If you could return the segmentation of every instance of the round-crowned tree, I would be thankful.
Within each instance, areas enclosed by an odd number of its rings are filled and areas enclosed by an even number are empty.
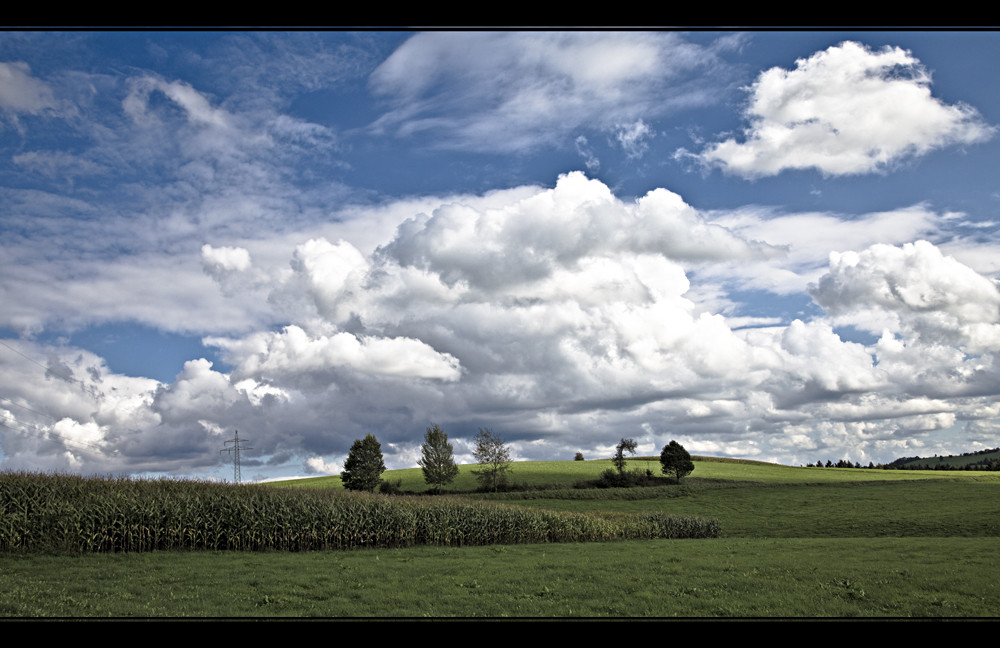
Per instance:
[[[344,470],[341,474],[343,484],[346,489],[374,492],[381,482],[381,475],[385,470],[380,444],[373,435],[367,434],[365,438],[354,442],[344,463]]]
[[[674,475],[679,485],[681,478],[690,474],[694,469],[694,465],[688,452],[676,441],[672,440],[669,444],[665,445],[661,451],[660,460],[662,468],[662,472],[667,475]]]

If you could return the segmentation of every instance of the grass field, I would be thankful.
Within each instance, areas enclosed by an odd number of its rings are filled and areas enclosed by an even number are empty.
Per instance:
[[[601,617],[993,617],[1000,608],[1000,480],[997,473],[796,468],[759,464],[696,460],[696,470],[682,485],[647,489],[578,491],[568,487],[576,481],[596,477],[608,461],[516,463],[512,477],[520,483],[563,483],[567,489],[495,496],[523,506],[563,511],[600,511],[608,515],[647,511],[694,514],[719,520],[723,538],[444,548],[440,547],[300,553],[198,552],[157,552],[142,554],[0,555],[0,616],[120,616],[525,617],[572,616]],[[403,489],[423,490],[419,469],[386,472],[387,479],[403,479]],[[340,487],[337,477],[310,481],[312,487]],[[473,486],[467,466],[459,477]],[[629,468],[643,468],[642,461],[630,461]],[[274,485],[304,487],[305,482]]]

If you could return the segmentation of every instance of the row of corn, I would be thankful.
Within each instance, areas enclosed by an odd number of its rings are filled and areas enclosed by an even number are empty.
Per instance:
[[[717,521],[660,514],[643,514],[607,518],[595,514],[547,512],[490,502],[442,498],[403,498],[335,490],[303,491],[191,481],[144,480],[21,473],[0,473],[0,551],[134,552],[181,549],[300,551],[368,547],[402,547],[425,544],[453,546],[527,543],[600,541],[648,538],[698,538],[719,536]]]

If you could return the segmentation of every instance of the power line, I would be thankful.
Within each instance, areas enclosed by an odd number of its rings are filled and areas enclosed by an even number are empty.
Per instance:
[[[47,413],[36,410],[24,405],[17,403],[10,399],[5,397],[0,397],[0,401],[4,401],[9,404],[35,413],[50,419],[54,422],[58,422],[59,419],[57,419],[53,416]]]
[[[60,433],[50,426],[48,431],[37,425],[21,421],[11,413],[6,414],[11,418],[6,422],[20,425],[20,429],[4,423],[0,421],[0,426],[10,430],[23,433],[31,431],[42,438],[51,437],[60,439],[64,442],[86,447],[101,454],[105,454],[107,449],[95,444],[74,439]],[[61,420],[51,414],[37,410],[16,402],[9,398],[0,396],[0,400],[10,405],[21,408],[39,415],[57,423]],[[23,358],[45,370],[47,377],[52,371],[52,367],[41,363],[19,350],[0,340],[0,345],[15,353]],[[57,376],[68,382],[77,384],[85,390],[90,396],[94,396],[94,388],[88,385],[71,374],[70,376]],[[115,449],[111,452],[116,455],[119,451]]]
[[[2,341],[0,341],[0,345],[1,345],[16,353],[24,358],[46,370],[47,371],[51,368],[47,367],[49,366],[43,365],[27,355]]]

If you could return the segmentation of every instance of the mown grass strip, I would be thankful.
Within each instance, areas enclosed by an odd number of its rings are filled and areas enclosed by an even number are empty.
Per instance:
[[[305,553],[170,552],[61,556],[0,554],[0,617],[427,617],[994,617],[1000,607],[995,538],[837,538],[833,539],[728,539],[472,547],[429,547]]]

